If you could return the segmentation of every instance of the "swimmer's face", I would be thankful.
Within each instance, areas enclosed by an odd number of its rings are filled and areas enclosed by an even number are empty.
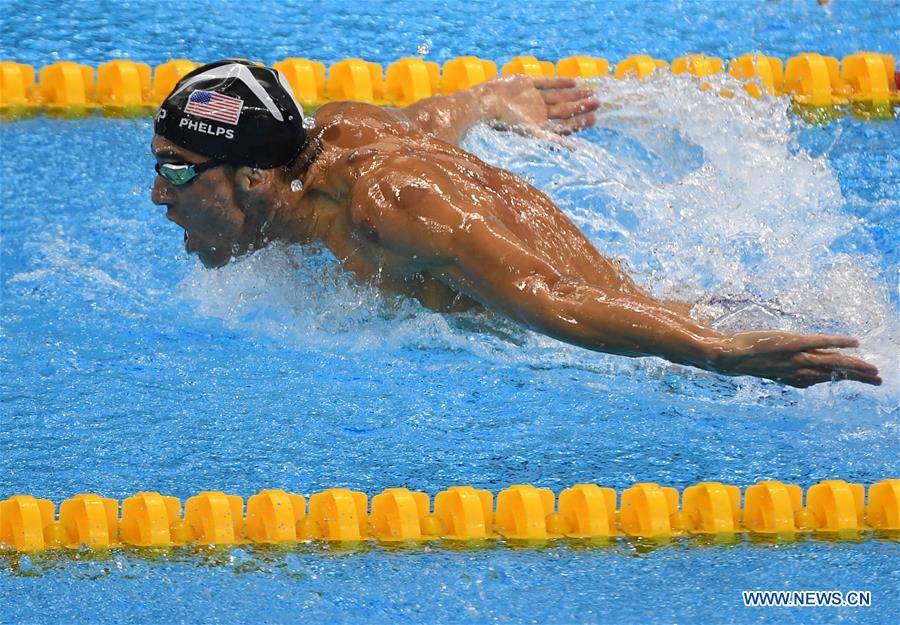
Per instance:
[[[196,254],[206,268],[219,267],[227,263],[234,252],[241,253],[246,250],[247,242],[254,238],[255,233],[248,232],[248,224],[236,198],[233,167],[219,166],[204,171],[185,185],[176,186],[157,174],[152,190],[152,200],[155,204],[167,206],[166,217],[184,229],[184,246],[187,253]],[[180,147],[160,136],[155,136],[151,145],[153,153],[159,163],[200,164],[210,159],[206,157]]]

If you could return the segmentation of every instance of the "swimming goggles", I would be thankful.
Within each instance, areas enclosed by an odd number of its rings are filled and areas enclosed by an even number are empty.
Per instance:
[[[156,173],[175,186],[183,186],[195,179],[200,173],[214,167],[224,164],[223,162],[215,159],[212,159],[199,164],[183,163],[155,163],[155,169]]]

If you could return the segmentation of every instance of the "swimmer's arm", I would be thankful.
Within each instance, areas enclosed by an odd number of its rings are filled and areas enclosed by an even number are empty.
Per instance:
[[[512,75],[488,81],[448,96],[436,96],[422,100],[402,109],[403,115],[424,132],[449,143],[458,144],[473,125],[479,122],[495,122],[516,126],[547,128],[565,134],[591,126],[595,120],[593,113],[600,104],[591,91],[575,89],[575,79],[561,77],[533,78],[522,75]]]
[[[505,245],[509,238],[483,229],[464,247],[468,252],[459,257],[459,265],[469,276],[480,276],[480,289],[496,308],[533,329],[563,341],[593,350],[631,356],[657,356],[673,362],[733,376],[747,375],[765,378],[801,388],[842,378],[879,385],[878,369],[865,361],[842,354],[831,348],[858,347],[858,341],[852,337],[810,335],[768,330],[733,333],[724,333],[703,325],[646,294],[610,292],[579,281],[566,280],[514,240]]]
[[[855,338],[841,336],[820,336],[768,330],[733,333],[724,333],[703,325],[646,294],[613,292],[561,276],[548,264],[535,256],[501,228],[480,223],[457,243],[456,264],[488,304],[536,331],[588,349],[634,357],[657,356],[673,362],[729,375],[748,375],[766,378],[801,388],[842,378],[878,385],[882,383],[876,367],[862,360],[839,353],[831,349],[859,346]]]
[[[453,205],[437,195],[412,189],[395,194],[377,182],[363,193],[365,200],[356,203],[354,219],[361,219],[386,248],[420,262],[437,267],[454,283],[466,285],[469,296],[538,332],[587,349],[633,357],[656,356],[674,362],[730,375],[753,375],[800,387],[837,379],[848,379],[880,385],[877,368],[859,359],[846,356],[829,348],[856,347],[856,339],[838,336],[812,336],[776,331],[724,333],[703,325],[646,294],[613,292],[559,274],[551,265],[530,251],[519,239],[499,223],[490,223],[475,210]]]
[[[535,256],[501,228],[478,224],[457,245],[456,265],[474,283],[487,304],[535,330],[566,342],[592,350],[630,356],[657,356],[673,362],[729,375],[747,375],[766,378],[799,387],[840,379],[848,379],[877,385],[882,383],[876,367],[862,360],[839,353],[831,349],[859,346],[852,337],[807,335],[767,330],[733,333],[724,333],[703,325],[646,294],[613,292],[561,276],[548,264]]]

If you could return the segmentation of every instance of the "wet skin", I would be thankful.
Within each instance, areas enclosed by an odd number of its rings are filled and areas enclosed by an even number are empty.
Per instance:
[[[318,110],[303,161],[311,164],[292,174],[302,181],[302,191],[292,191],[290,177],[277,169],[215,167],[180,188],[157,176],[153,189],[153,202],[167,206],[167,217],[185,229],[185,247],[209,267],[219,267],[232,258],[276,240],[292,243],[324,242],[347,270],[389,292],[409,294],[433,310],[453,312],[482,304],[536,331],[585,348],[629,356],[653,356],[730,375],[754,375],[801,387],[842,378],[880,385],[877,367],[833,350],[858,345],[852,337],[807,335],[777,331],[721,333],[689,317],[690,304],[657,300],[634,284],[616,261],[604,257],[548,197],[513,174],[491,166],[455,146],[473,124],[482,121],[506,124],[526,133],[568,133],[591,125],[598,104],[590,91],[577,90],[571,79],[513,76],[491,81],[454,95],[431,98],[399,110],[354,103],[329,103]],[[159,162],[203,163],[208,157],[185,150],[156,135],[151,146]]]

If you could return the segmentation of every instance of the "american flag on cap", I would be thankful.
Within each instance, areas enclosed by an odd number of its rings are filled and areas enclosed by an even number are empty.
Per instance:
[[[200,90],[194,90],[185,106],[185,112],[198,116],[230,124],[236,125],[240,116],[243,104],[242,100],[212,91]]]

